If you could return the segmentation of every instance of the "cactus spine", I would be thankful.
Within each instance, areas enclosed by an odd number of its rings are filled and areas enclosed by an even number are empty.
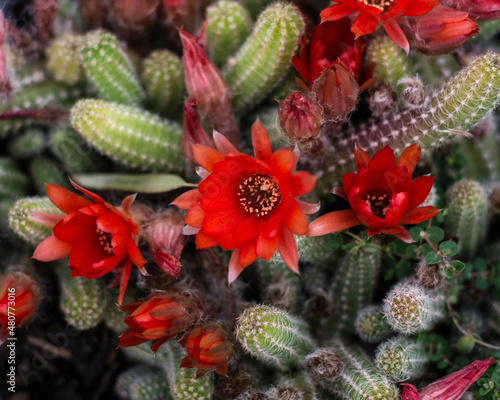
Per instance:
[[[185,162],[180,149],[180,142],[182,134],[182,129],[178,124],[159,119],[161,118],[137,108],[96,100],[81,100],[74,105],[71,114],[71,121],[73,128],[77,131],[96,148],[114,159],[130,166],[144,169],[164,171],[183,171]]]
[[[251,34],[231,61],[224,70],[227,83],[231,89],[233,108],[236,113],[246,111],[254,106],[279,84],[290,64],[290,60],[304,31],[304,23],[296,8],[290,4],[282,3],[275,3],[266,8],[260,15]],[[259,57],[254,56],[259,53]]]
[[[281,310],[277,308],[265,306],[257,306],[246,310],[239,316],[236,331],[236,335],[245,350],[255,357],[272,365],[282,368],[288,368],[297,364],[312,350],[313,342],[306,325],[301,321]]]
[[[85,76],[80,57],[80,49],[83,44],[83,35],[66,34],[53,42],[47,51],[48,60],[47,64],[47,68],[52,74],[55,80],[70,85],[81,83],[85,80]]]
[[[487,201],[487,195],[483,186],[476,182],[471,180],[463,180],[456,183],[448,190],[447,195],[448,202],[447,227],[448,233],[458,238],[461,257],[471,258],[478,250],[484,239],[486,225]]]
[[[392,334],[392,328],[387,322],[384,317],[382,305],[369,305],[358,312],[355,322],[355,330],[359,337],[364,341],[372,343],[377,343],[383,340]]]

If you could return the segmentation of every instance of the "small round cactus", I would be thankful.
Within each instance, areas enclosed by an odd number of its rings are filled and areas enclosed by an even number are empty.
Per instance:
[[[385,319],[382,305],[370,305],[365,307],[359,311],[355,321],[355,330],[359,337],[364,341],[372,343],[377,343],[383,340],[392,334],[392,329]]]
[[[71,85],[81,83],[85,80],[85,76],[80,57],[80,49],[83,44],[84,40],[82,35],[72,34],[66,34],[53,42],[47,51],[48,60],[47,64],[47,68],[52,74],[55,80]]]
[[[169,396],[169,387],[168,383],[165,379],[163,372],[159,369],[146,366],[137,366],[120,374],[115,385],[115,391],[123,400],[162,400]]]
[[[44,149],[46,145],[46,139],[44,134],[41,130],[37,129],[32,129],[26,131],[21,134],[15,136],[9,141],[8,146],[9,153],[15,158],[20,159],[27,159],[37,155],[41,153]]]

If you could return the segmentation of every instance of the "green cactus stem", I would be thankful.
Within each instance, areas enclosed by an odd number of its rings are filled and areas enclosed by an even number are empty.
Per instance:
[[[85,82],[85,75],[81,61],[80,52],[82,46],[84,42],[84,38],[82,35],[74,34],[66,34],[54,41],[47,50],[47,55],[48,59],[47,64],[47,68],[52,74],[55,80],[69,85],[73,85]]]
[[[266,306],[256,306],[246,310],[239,316],[236,331],[236,335],[245,350],[253,356],[269,364],[285,369],[296,365],[312,350],[313,342],[306,325],[301,321],[292,316],[280,309]]]
[[[415,340],[405,337],[395,337],[384,342],[377,347],[375,358],[375,365],[392,380],[398,382],[419,377],[424,371],[425,364],[428,360],[428,355],[423,345]]]
[[[30,197],[19,199],[10,209],[8,215],[10,229],[25,241],[33,245],[37,245],[43,240],[52,234],[52,228],[34,221],[30,219],[30,213],[40,213],[55,214],[63,216],[64,214],[50,201],[48,197]]]
[[[141,87],[132,63],[127,55],[121,47],[117,39],[113,34],[101,30],[97,30],[89,33],[85,36],[83,45],[81,49],[81,58],[88,80],[92,83],[101,99],[128,105],[140,105],[145,96],[143,89]]]
[[[259,102],[280,83],[290,65],[290,60],[304,31],[304,23],[298,11],[293,5],[284,3],[274,3],[265,9],[260,15],[253,29],[252,33],[224,69],[224,73],[232,93],[233,110],[237,113],[244,113],[254,106]]]
[[[239,47],[250,34],[253,22],[249,12],[242,5],[235,1],[221,0],[207,8],[207,49],[211,59],[218,67],[222,67],[228,59]]]
[[[0,157],[0,200],[20,197],[28,194],[28,178],[19,168],[14,160],[6,157]]]
[[[10,155],[15,158],[22,159],[27,159],[37,155],[41,153],[44,149],[46,145],[46,139],[44,134],[41,130],[37,129],[32,129],[24,132],[11,138],[8,143],[8,150]]]
[[[120,335],[127,329],[128,325],[124,321],[128,314],[121,310],[119,306],[116,304],[116,300],[118,297],[118,292],[107,290],[106,293],[104,312],[104,321],[107,327],[114,331],[118,335]],[[133,303],[134,299],[132,298],[127,290],[124,297],[123,304]]]
[[[383,309],[382,305],[370,305],[365,307],[358,312],[355,322],[355,331],[363,341],[371,343],[378,343],[385,339],[393,333],[391,326],[387,322],[384,317]]]
[[[115,391],[123,400],[161,400],[167,398],[169,393],[169,386],[161,369],[144,366],[137,366],[120,374],[115,385]]]
[[[448,190],[447,194],[448,214],[447,212],[446,225],[447,233],[458,238],[460,256],[467,259],[473,257],[483,244],[485,236],[488,200],[486,191],[482,185],[475,181],[469,180],[463,180],[456,183]]]
[[[55,184],[69,189],[71,186],[65,172],[63,170],[54,160],[44,156],[38,156],[33,159],[29,165],[29,171],[38,193],[42,195],[46,193],[45,186],[46,183]]]
[[[110,156],[115,160],[134,168],[138,167],[144,170],[149,170],[175,172],[182,172],[186,166],[180,147],[182,129],[178,124],[161,119],[157,116],[137,108],[96,100],[81,100],[75,104],[71,112],[71,121],[73,128],[79,132],[86,140],[100,151]]]
[[[157,50],[144,59],[142,66],[142,72],[141,79],[146,91],[147,100],[147,104],[150,109],[155,112],[165,116],[175,118],[182,114],[182,103],[185,93],[184,74],[181,60],[179,56],[172,52],[165,50]]]

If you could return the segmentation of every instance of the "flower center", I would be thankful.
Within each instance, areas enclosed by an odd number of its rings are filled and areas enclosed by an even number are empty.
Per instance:
[[[240,183],[239,187],[238,196],[240,203],[246,211],[259,217],[264,217],[271,213],[275,207],[281,202],[281,196],[279,188],[277,184],[271,176],[258,173],[253,173]]]
[[[371,210],[374,215],[380,218],[385,218],[386,212],[390,209],[389,204],[390,200],[388,194],[376,195],[370,195],[369,193],[366,197],[365,202]]]
[[[96,227],[96,232],[98,236],[98,240],[99,244],[103,250],[111,254],[113,253],[113,248],[111,240],[112,239],[112,235],[101,230],[97,228]]]
[[[386,11],[389,6],[395,1],[393,0],[355,0],[362,3],[371,6],[383,11]]]

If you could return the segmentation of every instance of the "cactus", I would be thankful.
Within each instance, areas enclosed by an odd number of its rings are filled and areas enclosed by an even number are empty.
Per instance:
[[[11,156],[15,158],[23,159],[27,159],[37,155],[41,153],[44,149],[46,145],[46,139],[44,134],[41,130],[37,129],[32,129],[13,137],[8,144],[8,150]]]
[[[71,112],[71,121],[73,128],[77,131],[96,148],[114,159],[132,167],[171,172],[184,170],[185,162],[180,149],[182,130],[178,124],[162,120],[158,117],[137,108],[96,100],[81,100],[75,104]]]
[[[18,200],[10,209],[8,215],[10,228],[20,237],[30,244],[36,245],[52,234],[52,229],[50,226],[44,225],[30,219],[30,213],[40,213],[55,214],[63,216],[65,215],[50,201],[48,197],[31,197]]]
[[[173,117],[180,115],[181,108],[185,90],[184,80],[184,76],[181,59],[175,53],[165,50],[159,50],[150,54],[143,62],[141,79],[146,91],[147,99],[147,103],[151,110],[162,115]]]
[[[101,99],[128,105],[140,105],[145,96],[144,92],[140,85],[135,71],[131,61],[121,47],[116,37],[112,34],[100,30],[96,30],[89,33],[85,36],[83,45],[81,49],[81,58],[88,79],[92,83]]]
[[[222,67],[228,59],[239,47],[244,41],[250,33],[253,22],[249,13],[243,6],[234,1],[222,0],[207,8],[207,46],[210,57],[218,67]]]
[[[45,183],[55,184],[67,188],[71,187],[65,173],[63,171],[52,159],[44,156],[38,156],[33,159],[29,165],[29,171],[38,193],[41,194],[45,194]]]
[[[408,335],[421,331],[428,330],[438,321],[444,317],[444,295],[428,290],[426,290],[408,280],[397,283],[389,292],[384,300],[383,308],[385,318],[394,330],[400,333]]]
[[[304,22],[294,6],[284,3],[275,3],[266,8],[260,15],[250,36],[223,70],[232,93],[233,110],[237,113],[242,113],[253,107],[279,84],[290,64],[290,60],[304,31]],[[259,53],[259,57],[254,56]]]
[[[338,245],[335,241],[335,235],[324,235],[326,236],[315,237],[301,236],[296,238],[297,248],[299,256],[299,260],[303,262],[308,262],[319,265],[329,265],[336,257],[335,251],[338,247]]]
[[[246,310],[239,316],[236,331],[236,335],[245,350],[255,357],[269,364],[285,369],[293,366],[299,363],[303,357],[311,351],[313,343],[306,325],[301,321],[281,310],[277,308],[265,306],[256,306]]]
[[[26,195],[28,194],[28,179],[24,173],[23,173],[12,159],[5,157],[0,157],[0,200],[14,198]]]
[[[127,329],[127,325],[124,321],[128,315],[123,311],[120,308],[116,303],[116,298],[118,298],[118,293],[111,294],[111,291],[106,291],[106,295],[104,311],[104,321],[107,327],[109,328],[119,335],[123,333]],[[134,300],[126,291],[122,304],[127,304],[133,302]]]
[[[143,366],[137,366],[120,374],[115,385],[115,391],[123,400],[161,400],[168,397],[169,389],[168,381],[165,381],[164,374],[158,368],[154,368]]]
[[[427,84],[440,84],[444,81],[452,78],[454,74],[458,72],[459,66],[452,54],[445,54],[437,56],[426,56],[419,53],[413,53],[415,54],[410,54],[411,62],[414,67],[416,74]]]
[[[48,56],[47,68],[52,74],[55,80],[70,85],[78,84],[84,82],[85,76],[80,56],[80,49],[84,42],[84,37],[82,35],[74,34],[67,34],[55,40],[47,50],[47,58]]]
[[[487,195],[485,189],[477,182],[470,180],[463,180],[454,184],[447,192],[448,206],[448,211],[446,223],[447,231],[451,235],[457,237],[461,256],[465,258],[471,258],[477,252],[484,241],[487,214]]]
[[[377,347],[375,358],[375,365],[392,380],[397,382],[417,378],[423,373],[425,365],[428,359],[427,352],[422,344],[412,339],[405,337],[395,337],[384,342]]]
[[[392,334],[392,328],[387,322],[384,317],[382,305],[370,305],[365,307],[358,312],[355,322],[355,331],[362,340],[371,343],[377,343],[383,340]]]

